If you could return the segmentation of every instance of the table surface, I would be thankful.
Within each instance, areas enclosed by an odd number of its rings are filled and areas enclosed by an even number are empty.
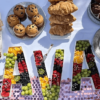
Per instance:
[[[53,42],[54,46],[50,52],[45,62],[46,67],[48,75],[51,79],[52,73],[54,60],[54,56],[56,49],[64,49],[65,51],[63,71],[62,75],[62,79],[64,79],[71,78],[72,76],[73,58],[74,54],[75,42],[78,40],[89,40],[92,45],[92,40],[95,33],[99,28],[100,26],[92,22],[89,18],[87,12],[87,7],[89,6],[90,0],[74,0],[74,3],[78,6],[79,10],[73,13],[73,14],[77,19],[78,20],[73,23],[74,32],[73,30],[70,40],[51,40],[50,37],[49,31],[50,27],[49,22],[50,24],[49,19],[50,15],[48,13],[48,8],[50,5],[51,4],[47,1],[49,0],[1,0],[0,3],[0,11],[4,25],[3,28],[3,52],[7,52],[8,48],[8,47],[15,46],[22,46],[23,48],[26,59],[26,60],[28,67],[29,73],[33,76],[37,76],[37,72],[35,64],[33,55],[33,51],[38,50],[42,50],[42,51],[44,55],[47,51],[49,47]],[[20,2],[24,2],[25,1],[33,2],[35,3],[41,7],[44,11],[46,15],[47,19],[47,21],[46,26],[44,30],[40,36],[34,39],[35,38],[25,41],[27,40],[22,40],[15,37],[11,35],[6,26],[6,19],[8,11],[15,5]],[[1,60],[0,61],[0,76],[1,74],[2,76],[4,67],[5,59]],[[96,57],[95,57],[98,68],[100,69],[99,67],[100,63],[99,59]],[[83,64],[83,68],[86,68],[86,64],[84,62]]]

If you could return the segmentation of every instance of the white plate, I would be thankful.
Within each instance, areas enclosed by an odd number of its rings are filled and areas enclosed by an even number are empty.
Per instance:
[[[40,35],[42,32],[45,26],[46,22],[46,16],[44,12],[41,7],[38,6],[38,5],[31,2],[22,2],[17,4],[11,8],[7,15],[7,17],[12,14],[14,14],[13,11],[14,7],[17,5],[21,5],[25,7],[25,9],[28,5],[32,4],[36,5],[37,8],[39,13],[43,16],[44,20],[44,25],[39,29],[39,33],[36,37]],[[6,20],[6,24],[9,31],[12,35],[17,37],[14,33],[13,28],[9,26],[8,22]],[[25,21],[21,22],[25,27],[30,24],[31,24],[33,23],[29,20],[28,16]],[[19,39],[23,39],[25,40],[32,39],[27,36],[24,37]]]

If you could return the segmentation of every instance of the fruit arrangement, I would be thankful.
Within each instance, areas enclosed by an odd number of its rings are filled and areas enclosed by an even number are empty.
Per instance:
[[[52,85],[49,84],[49,79],[47,75],[47,73],[43,59],[43,56],[41,51],[40,50],[38,51],[34,51],[35,62],[37,69],[39,77],[39,79],[41,87],[42,92],[44,99],[45,100],[58,100],[59,93],[60,89],[60,83],[62,70],[63,64],[64,55],[64,51],[59,49],[59,50],[56,51],[55,55],[54,66],[52,78],[53,78],[52,81]]]
[[[3,97],[8,97],[10,93],[11,84],[11,80],[9,79],[3,79],[3,82],[1,95]]]
[[[16,83],[21,83],[22,85],[22,89],[21,87],[22,90],[21,94],[24,96],[28,95],[32,95],[32,89],[29,75],[26,63],[25,58],[23,52],[19,53],[21,54],[17,54],[17,57],[18,67],[20,75],[20,80]],[[17,79],[18,81],[18,76]]]
[[[72,86],[72,91],[80,90],[81,78],[84,77],[92,77],[94,84],[96,89],[100,89],[99,84],[100,86],[100,81],[98,80],[100,80],[98,71],[95,61],[94,56],[91,49],[91,45],[90,45],[89,41],[84,40],[82,41],[78,41],[76,42],[76,46],[74,55],[73,66],[73,71]],[[86,61],[89,68],[90,69],[82,69],[82,65],[83,61],[84,58],[83,53],[85,54]]]
[[[6,57],[5,69],[3,78],[4,84],[2,87],[2,93],[3,91],[2,95],[3,97],[7,97],[9,96],[10,88],[11,84],[16,84],[21,83],[22,85],[22,93],[20,94],[25,95],[32,95],[32,89],[29,76],[27,67],[24,56],[23,51],[21,47],[11,47],[8,49],[8,53],[4,53],[4,57],[5,55]],[[15,63],[17,61],[18,63],[18,67],[20,75],[15,76],[13,75]],[[6,88],[6,84],[10,84],[10,86],[8,85],[9,87]],[[23,87],[26,87],[26,89],[23,89]]]
[[[56,49],[55,58],[53,70],[52,81],[52,85],[59,85],[60,86],[61,77],[63,64],[64,54],[64,50],[58,49],[57,51]]]

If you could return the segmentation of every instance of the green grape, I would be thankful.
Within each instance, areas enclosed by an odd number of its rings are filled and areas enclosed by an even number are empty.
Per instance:
[[[79,84],[82,82],[78,81],[78,85]]]
[[[22,90],[25,90],[25,86],[22,86]]]
[[[85,49],[86,48],[81,49],[84,51]]]
[[[76,50],[79,50],[79,47],[76,47]]]
[[[11,61],[11,65],[12,63],[14,66],[15,62],[16,61]]]
[[[51,91],[53,92],[55,90],[52,86]]]
[[[87,71],[87,69],[84,69],[84,71]]]
[[[88,73],[90,74],[91,72],[89,69]]]
[[[44,94],[43,92],[43,96],[46,96],[45,92]]]
[[[44,97],[44,100],[48,100],[48,98],[46,97]]]
[[[58,51],[60,50],[56,50],[56,53],[60,52]]]
[[[58,100],[58,97],[55,97],[55,100]]]
[[[52,95],[50,95],[49,98],[52,99]]]
[[[9,65],[5,64],[5,68],[8,68],[8,66]]]
[[[75,79],[74,79],[71,81],[75,82]]]
[[[22,90],[21,95],[25,95],[25,92],[23,91]]]
[[[79,76],[79,79],[81,79],[81,76]]]
[[[60,91],[60,89],[55,90],[57,91],[58,94]]]
[[[10,53],[7,53],[7,57],[10,57]]]
[[[27,91],[26,89],[25,94],[28,95],[29,93],[28,89]]]
[[[11,68],[14,68],[14,65],[12,65]]]
[[[57,88],[57,86],[55,85],[51,86],[54,88]]]
[[[10,57],[13,57],[15,55],[12,53],[11,52]]]
[[[55,93],[50,94],[52,95],[53,98],[55,95]]]
[[[81,76],[84,77],[84,75]]]
[[[47,86],[47,89],[50,90],[50,86]]]
[[[12,60],[10,57],[9,59],[10,63]]]
[[[9,64],[11,62],[7,61],[6,60],[6,64]]]
[[[13,66],[11,65],[13,64],[9,63],[9,67]]]
[[[85,76],[87,73],[88,72],[84,72]]]
[[[17,60],[17,56],[13,57],[16,59],[14,60]]]
[[[42,93],[45,93],[46,92],[45,89],[42,89]]]
[[[2,55],[7,56],[7,54],[5,53]]]
[[[65,59],[63,58],[65,57],[60,57],[61,60]]]
[[[80,43],[79,47],[81,48],[82,46]]]
[[[77,76],[74,76],[75,79],[77,79]]]
[[[80,76],[80,73],[78,73],[77,76]]]
[[[64,54],[61,54],[62,57],[64,57]]]

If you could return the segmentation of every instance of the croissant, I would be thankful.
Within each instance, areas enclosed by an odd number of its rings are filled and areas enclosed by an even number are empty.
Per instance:
[[[49,14],[60,15],[62,16],[67,15],[74,12],[74,11],[78,10],[78,7],[76,5],[75,6],[73,2],[65,1],[67,2],[62,1],[60,2],[55,5],[51,5],[48,9]]]
[[[51,15],[49,19],[52,24],[54,23],[55,24],[68,24],[73,22],[77,19],[72,15],[71,14],[63,16],[57,15]]]
[[[74,1],[72,0],[48,0],[51,4],[55,4],[61,1]]]
[[[51,27],[55,25],[60,25],[58,24],[50,23],[50,25]],[[67,25],[72,26],[74,24],[71,23],[69,24],[64,24],[62,25]]]
[[[51,28],[49,32],[50,34],[54,35],[63,36],[67,34],[72,32],[73,30],[73,29],[70,25],[66,24],[68,25],[65,24],[63,25],[55,25],[51,26]]]

